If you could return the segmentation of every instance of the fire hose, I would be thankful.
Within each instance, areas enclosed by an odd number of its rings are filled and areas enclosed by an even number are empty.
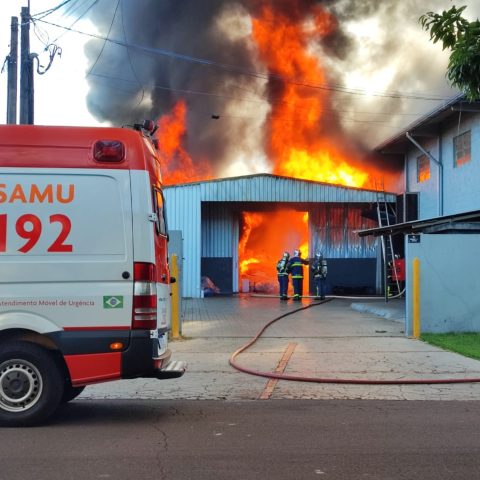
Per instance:
[[[480,383],[480,378],[453,378],[431,379],[387,379],[383,380],[379,379],[360,379],[338,378],[307,377],[303,376],[282,374],[271,372],[263,372],[241,366],[235,361],[236,357],[253,345],[272,324],[288,316],[315,306],[321,305],[334,299],[328,297],[327,299],[304,306],[288,312],[277,317],[265,324],[250,341],[235,351],[230,357],[229,362],[232,367],[244,373],[257,376],[273,379],[326,384],[328,383],[339,384],[343,384],[386,385],[430,384]]]

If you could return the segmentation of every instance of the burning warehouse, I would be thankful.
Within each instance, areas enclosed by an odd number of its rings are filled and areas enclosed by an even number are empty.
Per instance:
[[[118,124],[131,124],[131,119],[158,118],[158,140],[170,231],[180,231],[183,238],[183,296],[198,297],[207,291],[228,293],[251,289],[268,292],[276,287],[275,265],[284,250],[301,249],[304,257],[313,257],[318,250],[329,260],[328,287],[329,291],[371,293],[381,290],[381,264],[375,238],[358,238],[354,231],[376,227],[375,221],[362,216],[362,211],[377,200],[376,191],[402,192],[402,166],[371,152],[371,146],[385,137],[389,121],[406,120],[401,116],[419,97],[401,94],[410,89],[410,77],[428,55],[421,45],[405,59],[397,28],[400,24],[403,34],[405,13],[411,10],[415,27],[423,8],[411,2],[374,2],[298,0],[222,0],[169,2],[144,1],[120,3],[120,10],[99,6],[104,15],[95,15],[95,24],[112,38],[125,38],[125,44],[92,39],[85,49],[90,60],[88,105],[97,119]],[[375,18],[380,9],[390,28],[384,28],[390,40],[374,46],[375,55],[365,56],[364,39],[352,34]],[[441,65],[437,69],[429,68],[429,90],[434,78],[443,79]],[[360,88],[355,79],[360,72],[368,79],[368,91]],[[440,97],[422,97],[422,101],[438,101]],[[381,39],[369,31],[368,39]],[[388,84],[382,75],[388,69]]]
[[[376,293],[381,287],[379,253],[376,240],[370,237],[360,238],[354,231],[375,226],[376,222],[362,216],[362,212],[375,201],[377,193],[373,191],[264,174],[174,185],[165,188],[164,193],[168,211],[169,230],[181,230],[183,239],[183,259],[182,296],[197,297],[212,293],[231,293],[246,290],[270,293],[277,291],[275,263],[285,250],[291,252],[299,247],[304,257],[312,256],[320,250],[329,263],[329,273],[327,281],[327,293]],[[387,201],[393,201],[396,197],[390,194]]]

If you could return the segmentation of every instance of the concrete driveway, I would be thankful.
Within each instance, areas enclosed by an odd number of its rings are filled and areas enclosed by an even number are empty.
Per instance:
[[[277,382],[239,372],[228,364],[230,355],[249,340],[268,322],[274,318],[310,304],[312,300],[304,299],[302,303],[282,303],[276,298],[249,296],[240,296],[182,300],[183,340],[171,342],[170,346],[176,358],[186,360],[190,367],[181,379],[160,381],[145,379],[119,381],[87,387],[81,398],[208,399],[242,400],[269,399],[351,399],[412,400],[467,400],[480,399],[480,384],[384,385],[354,385],[311,383],[281,380]],[[382,300],[335,299],[327,303],[299,311],[280,320],[269,327],[258,341],[249,350],[238,357],[238,363],[247,368],[271,372],[283,366],[286,374],[307,377],[362,379],[432,379],[480,377],[480,362],[443,350],[404,336],[402,318],[403,300],[392,301],[387,304]]]

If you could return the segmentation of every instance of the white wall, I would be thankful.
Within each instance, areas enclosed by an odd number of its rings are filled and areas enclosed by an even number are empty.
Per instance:
[[[413,323],[412,306],[412,263],[414,258],[418,257],[420,261],[420,302],[421,332],[438,333],[455,331],[460,332],[467,332],[480,331],[480,257],[479,253],[480,239],[480,234],[421,234],[419,244],[410,243],[407,235],[406,240],[406,265],[407,281],[406,304],[406,334],[411,336]]]
[[[442,131],[437,136],[429,137],[414,136],[415,140],[427,151],[443,164],[443,213],[439,208],[439,166],[431,160],[430,165],[431,178],[423,182],[417,182],[417,157],[421,155],[421,151],[412,144],[407,156],[407,192],[420,192],[419,201],[419,218],[423,219],[480,209],[480,195],[479,191],[480,177],[480,114],[464,112],[456,112],[449,123],[445,124]],[[453,141],[454,137],[469,130],[471,131],[471,161],[458,167],[454,167],[454,154]]]
[[[419,199],[419,219],[423,219],[440,216],[439,205],[439,166],[430,160],[430,179],[422,182],[417,182],[417,158],[423,153],[412,144],[407,157],[408,165],[407,172],[407,192],[420,192]],[[414,137],[421,146],[438,160],[440,155],[438,139],[434,138]]]
[[[466,211],[480,209],[480,193],[479,189],[480,179],[480,115],[467,114],[463,112],[460,117],[461,122],[459,123],[458,118],[444,131],[442,146],[444,169],[444,215],[459,213]],[[454,167],[454,160],[453,138],[459,134],[469,130],[471,131],[471,161],[458,167]]]

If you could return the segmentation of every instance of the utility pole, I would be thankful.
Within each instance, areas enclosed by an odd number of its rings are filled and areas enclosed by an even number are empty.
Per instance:
[[[34,124],[34,87],[33,83],[34,79],[33,72],[33,61],[30,55],[30,12],[29,7],[30,6],[21,8],[21,58],[20,81],[20,124]]]
[[[17,91],[18,65],[17,67],[18,59],[18,17],[11,17],[11,30],[10,53],[8,59],[8,73],[7,96],[7,124],[16,124],[17,120]]]

